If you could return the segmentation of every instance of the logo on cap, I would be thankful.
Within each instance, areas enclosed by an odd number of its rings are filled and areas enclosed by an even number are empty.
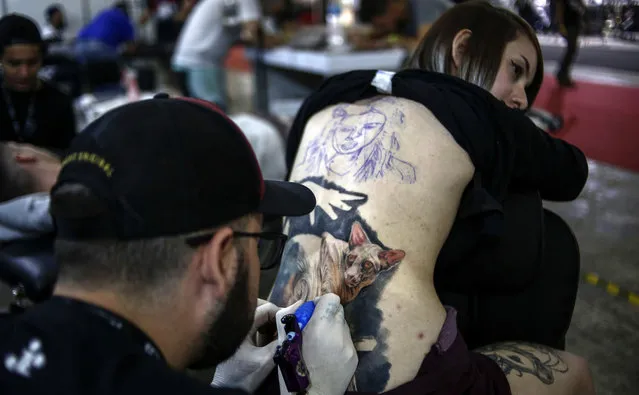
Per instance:
[[[84,152],[74,152],[65,157],[62,162],[62,167],[64,167],[70,163],[75,162],[83,162],[92,164],[100,168],[108,177],[112,176],[114,170],[112,165],[102,157],[94,153]]]

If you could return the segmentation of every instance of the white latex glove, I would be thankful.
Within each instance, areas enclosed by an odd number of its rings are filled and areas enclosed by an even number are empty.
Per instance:
[[[263,326],[269,323],[273,324],[277,312],[281,309],[275,305],[262,300],[258,300],[258,306],[256,310],[253,327],[245,340],[233,356],[216,367],[215,374],[211,386],[216,387],[239,388],[251,393],[256,390],[275,367],[273,359],[278,341],[274,340],[263,347],[258,347],[255,340],[257,331]]]
[[[308,395],[343,395],[346,391],[349,384],[355,372],[358,362],[357,354],[351,338],[350,331],[344,317],[344,311],[338,296],[334,294],[326,294],[315,300],[316,306],[313,314],[309,322],[303,331],[303,338],[302,353],[309,373],[310,385]],[[276,317],[278,332],[278,340],[280,344],[286,337],[284,326],[281,322],[282,317],[288,314],[292,314],[301,303],[299,302],[292,306],[278,311]],[[278,368],[281,394],[289,394],[282,376]]]

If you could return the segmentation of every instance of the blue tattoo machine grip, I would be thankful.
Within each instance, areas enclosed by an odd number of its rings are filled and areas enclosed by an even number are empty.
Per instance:
[[[302,304],[294,313],[296,317],[301,330],[303,330],[310,320],[315,309],[315,301],[309,301]]]

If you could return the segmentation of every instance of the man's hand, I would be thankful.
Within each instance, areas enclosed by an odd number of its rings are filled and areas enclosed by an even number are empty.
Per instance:
[[[14,162],[24,171],[30,174],[34,182],[32,193],[37,192],[49,192],[55,183],[61,169],[61,161],[56,155],[42,148],[27,144],[15,143],[12,142],[5,144]]]
[[[303,332],[303,338],[302,353],[309,373],[310,385],[308,393],[312,395],[340,395],[344,394],[355,372],[358,362],[357,354],[351,338],[350,331],[344,317],[344,311],[338,296],[334,294],[327,294],[315,300],[316,306],[312,317]],[[289,308],[283,309],[277,312],[276,317],[279,342],[283,341],[286,337],[284,326],[281,322],[282,317],[288,314],[293,314],[302,302],[299,302]],[[287,394],[286,386],[280,372],[279,374],[281,394]]]
[[[255,336],[257,332],[260,328],[269,324],[273,325],[276,314],[281,309],[273,304],[262,301],[258,301],[258,305],[255,315],[254,324],[246,339],[235,354],[228,360],[217,366],[213,380],[211,385],[215,387],[222,387],[239,388],[251,393],[257,389],[275,366],[273,358],[277,345],[277,341],[272,341],[264,347],[258,347],[256,343]]]
[[[8,142],[7,146],[11,152],[16,161],[20,163],[27,163],[44,162],[54,164],[60,164],[60,159],[56,155],[44,149],[25,143]]]

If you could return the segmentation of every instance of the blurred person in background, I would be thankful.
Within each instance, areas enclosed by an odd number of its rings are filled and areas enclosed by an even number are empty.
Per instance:
[[[185,21],[198,0],[146,0],[146,6],[138,23],[142,26],[146,25],[152,18],[156,19],[155,23],[156,39],[159,44],[173,44],[177,39]]]
[[[49,193],[56,180],[61,168],[61,161],[57,156],[45,150],[26,144],[21,144],[13,143],[0,143],[0,244],[6,243],[18,240],[35,239],[54,231],[53,222],[49,214]]]
[[[240,40],[250,44],[256,44],[260,41],[266,48],[282,44],[288,41],[288,35],[271,34],[261,35],[261,21],[263,17],[262,9],[270,11],[271,6],[280,0],[201,0],[196,5],[187,20],[178,40],[172,60],[173,68],[180,76],[182,90],[185,95],[215,103],[224,110],[227,106],[226,77],[224,61],[230,48]]]
[[[240,128],[244,132],[255,153],[265,178],[275,180],[285,180],[287,171],[285,160],[284,136],[288,130],[287,126],[277,118],[269,115],[263,115],[255,113],[238,113],[229,116]]]
[[[568,87],[575,86],[571,76],[571,68],[577,56],[579,36],[583,28],[583,19],[586,11],[586,7],[582,0],[551,0],[551,7],[553,14],[553,20],[557,27],[561,35],[565,38],[567,45],[558,71],[556,75],[558,81],[561,86]]]
[[[25,284],[26,296],[34,302],[49,296],[57,274],[57,266],[53,259],[53,249],[55,230],[52,218],[49,213],[49,193],[56,180],[61,168],[61,159],[47,150],[30,145],[11,142],[0,144],[0,284],[12,285]],[[12,388],[6,382],[0,379],[3,388]]]
[[[540,13],[540,10],[535,7],[532,0],[515,0],[514,6],[520,16],[527,22],[537,31],[541,31],[545,30],[548,26],[549,21],[546,20],[546,16]]]
[[[268,8],[264,8],[264,17],[263,26],[266,32],[272,34],[278,31],[288,32],[296,30],[303,22],[300,18],[301,14],[292,0],[274,0],[267,2]]]
[[[361,2],[358,17],[362,23],[371,25],[372,30],[367,35],[355,34],[350,38],[357,49],[375,49],[400,46],[412,51],[433,23],[439,16],[454,4],[448,0],[430,0],[426,1],[412,0],[367,0]]]
[[[2,66],[0,76],[0,141],[13,141],[32,144],[60,153],[66,149],[76,134],[76,121],[71,98],[49,83],[38,78],[43,58],[43,43],[37,24],[28,17],[16,14],[10,14],[0,19],[0,65]]]
[[[60,4],[52,4],[45,11],[45,16],[46,22],[42,27],[42,38],[47,43],[58,43],[64,41],[64,32],[67,26],[66,18],[64,14],[64,7]]]
[[[129,55],[134,53],[136,49],[135,36],[135,30],[130,15],[128,4],[124,1],[120,1],[99,13],[85,26],[81,29],[77,35],[74,51],[76,56],[79,61],[84,62],[95,60],[117,60],[121,54],[125,55]]]

